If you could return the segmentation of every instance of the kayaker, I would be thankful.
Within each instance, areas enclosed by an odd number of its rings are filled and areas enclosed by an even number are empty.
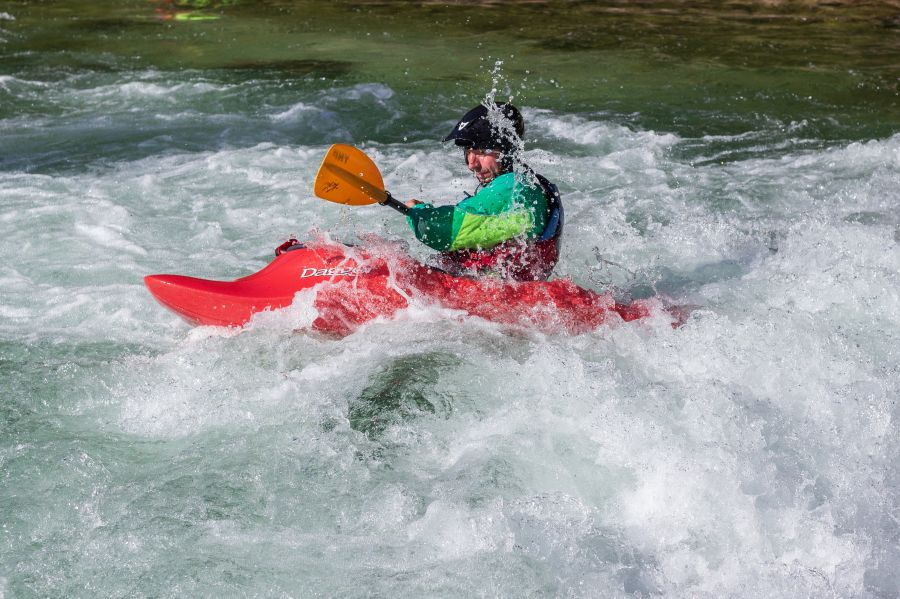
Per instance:
[[[442,142],[452,141],[463,150],[466,165],[479,182],[476,192],[456,205],[436,207],[417,200],[409,200],[408,221],[418,240],[440,252],[437,266],[457,275],[493,276],[511,280],[546,280],[558,260],[563,223],[562,205],[556,186],[527,167],[520,158],[525,125],[520,111],[510,103],[489,103],[477,106],[465,114]]]

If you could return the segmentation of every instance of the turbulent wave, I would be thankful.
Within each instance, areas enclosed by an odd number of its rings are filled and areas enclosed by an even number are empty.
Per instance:
[[[207,73],[187,81],[159,71],[133,72],[124,80],[106,73],[76,74],[55,81],[23,80],[15,78],[0,78],[0,94],[8,94],[9,118],[0,106],[0,128],[5,132],[0,141],[0,169],[48,173],[76,171],[87,165],[103,166],[116,159],[130,161],[171,151],[173,147],[198,152],[274,142],[285,145],[316,145],[363,138],[362,130],[396,140],[402,109],[393,101],[394,91],[380,83],[322,87],[316,80],[288,87],[276,80],[231,81],[225,72],[218,81]]]
[[[231,279],[260,268],[284,238],[316,228],[350,242],[370,233],[393,240],[411,239],[405,223],[383,207],[343,208],[310,198],[311,180],[330,138],[317,123],[359,142],[377,160],[394,195],[449,202],[473,187],[456,150],[443,147],[424,123],[402,144],[389,129],[412,108],[401,95],[380,84],[328,86],[287,94],[264,86],[146,73],[120,80],[52,84],[0,79],[0,92],[23,100],[53,86],[42,117],[5,117],[3,149],[20,148],[0,172],[0,286],[0,353],[4,383],[3,418],[9,441],[0,451],[6,497],[0,594],[71,595],[93,584],[107,595],[288,594],[441,596],[478,595],[766,597],[892,596],[897,589],[897,490],[900,297],[897,202],[900,185],[900,137],[696,161],[683,148],[720,143],[770,146],[763,131],[706,141],[646,130],[599,115],[530,110],[527,161],[562,187],[567,209],[567,234],[559,274],[595,288],[632,296],[656,294],[699,306],[685,326],[673,331],[664,321],[614,325],[575,338],[515,331],[420,304],[338,341],[294,330],[315,318],[311,300],[301,296],[289,310],[259,316],[244,332],[189,328],[154,303],[141,284],[141,275],[165,271]],[[93,147],[69,168],[50,168],[55,143]],[[133,149],[119,153],[108,137],[134,125]],[[25,134],[40,118],[49,126],[30,146]]]

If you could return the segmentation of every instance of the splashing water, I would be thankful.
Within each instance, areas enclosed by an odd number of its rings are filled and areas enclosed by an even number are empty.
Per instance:
[[[217,8],[220,20],[162,23],[147,6],[61,3],[49,8],[16,3],[0,14],[0,45],[8,59],[0,69],[0,437],[0,596],[251,596],[896,597],[899,592],[900,342],[900,145],[895,70],[878,62],[893,49],[889,16],[822,6],[830,21],[753,5],[754,26],[736,9],[723,15],[699,2],[686,19],[660,11],[578,6],[535,32],[533,7],[410,8],[416,17],[371,5],[317,6],[317,17],[280,3]],[[474,186],[458,158],[437,142],[465,108],[513,88],[529,128],[524,160],[562,188],[568,226],[557,276],[628,297],[662,296],[699,307],[677,331],[662,319],[606,326],[578,337],[513,330],[420,302],[339,340],[295,331],[316,317],[311,297],[300,295],[289,309],[260,315],[244,331],[189,327],[154,303],[140,277],[164,271],[229,280],[260,269],[281,240],[314,227],[346,242],[371,234],[394,241],[411,240],[405,221],[378,207],[342,208],[312,199],[311,183],[328,143],[355,142],[376,160],[393,195],[449,203]],[[472,41],[460,14],[494,33]],[[740,58],[719,42],[726,38],[748,45]],[[817,48],[785,52],[785,44],[815,39]],[[481,56],[515,56],[478,71]]]

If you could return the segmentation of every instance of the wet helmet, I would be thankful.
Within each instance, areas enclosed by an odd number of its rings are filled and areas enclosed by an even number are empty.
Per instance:
[[[520,112],[513,104],[503,103],[495,103],[489,107],[482,104],[467,112],[448,135],[444,138],[443,142],[453,141],[458,146],[478,150],[497,150],[504,153],[512,153],[518,149],[524,134],[524,122]]]

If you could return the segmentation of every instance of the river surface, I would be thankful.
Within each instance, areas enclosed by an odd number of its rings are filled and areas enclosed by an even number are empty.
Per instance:
[[[28,2],[0,3],[0,597],[898,597],[900,585],[900,10],[897,3],[658,2],[520,3],[160,1]],[[375,157],[394,196],[450,203],[475,187],[457,151],[438,142],[464,112],[491,94],[520,104],[526,116],[526,160],[562,188],[568,226],[557,275],[622,299],[654,296],[699,308],[675,331],[664,318],[609,324],[582,336],[544,335],[450,314],[425,302],[338,340],[296,330],[314,308],[308,300],[257,319],[242,331],[191,327],[152,301],[141,276],[162,271],[230,280],[262,268],[283,239],[321,235],[357,243],[368,235],[410,243],[410,254],[427,258],[398,214],[381,207],[345,208],[313,198],[311,181],[329,143],[353,143]]]

